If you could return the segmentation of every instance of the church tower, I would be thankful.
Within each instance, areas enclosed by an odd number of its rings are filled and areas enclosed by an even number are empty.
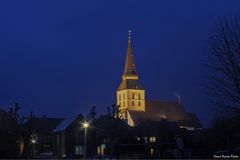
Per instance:
[[[129,29],[128,40],[128,46],[126,56],[125,66],[123,74],[121,83],[118,88],[116,93],[117,97],[117,104],[119,107],[120,114],[120,118],[126,119],[127,111],[145,111],[145,92],[144,88],[140,85],[138,75],[136,71],[134,59],[131,47],[131,32]]]

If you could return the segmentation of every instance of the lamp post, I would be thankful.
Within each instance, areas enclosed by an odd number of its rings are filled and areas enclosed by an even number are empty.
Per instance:
[[[86,150],[87,151],[86,147],[87,148],[86,146],[87,142],[86,144],[87,140],[87,130],[89,127],[89,123],[87,122],[83,122],[82,127],[83,125],[84,131],[84,155],[85,159],[87,155],[86,152],[87,154]]]
[[[31,140],[32,144],[32,156],[34,159],[34,154],[35,150],[34,149],[34,145],[36,142],[36,140],[34,139]]]

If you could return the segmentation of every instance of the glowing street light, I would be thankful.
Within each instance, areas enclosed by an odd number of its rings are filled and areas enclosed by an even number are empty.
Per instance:
[[[87,129],[89,127],[89,123],[87,122],[83,122],[83,124],[82,124],[84,129]]]
[[[30,141],[34,144],[37,142],[35,141],[37,140],[33,139]]]
[[[35,145],[34,145],[36,142],[36,136],[35,135],[31,135],[32,139],[30,140],[32,144],[32,155],[34,159],[35,153],[35,147],[34,149]]]
[[[87,140],[87,129],[88,129],[90,125],[89,126],[89,122],[86,122],[86,121],[82,123],[82,127],[84,128],[84,155],[85,159],[87,155],[86,154],[86,146],[87,142],[86,144]]]

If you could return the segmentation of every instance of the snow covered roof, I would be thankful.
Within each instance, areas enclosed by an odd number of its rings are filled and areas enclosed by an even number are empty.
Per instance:
[[[62,121],[53,131],[54,132],[59,132],[64,130],[67,129],[78,116],[73,116],[75,117],[68,118]]]

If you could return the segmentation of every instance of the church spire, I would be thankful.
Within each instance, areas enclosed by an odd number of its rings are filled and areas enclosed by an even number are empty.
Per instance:
[[[133,56],[131,46],[131,30],[129,30],[128,35],[128,45],[126,57],[124,72],[122,78],[123,80],[128,79],[138,79],[138,77],[135,67],[134,57]]]
[[[128,35],[128,44],[126,56],[124,71],[122,76],[122,80],[118,88],[117,89],[117,98],[116,96],[117,103],[116,103],[119,108],[119,117],[122,119],[126,119],[129,124],[131,120],[127,118],[129,118],[129,112],[127,111],[145,111],[145,91],[143,87],[140,84],[136,70],[135,65],[134,59],[131,47],[131,30],[129,30]]]
[[[131,43],[131,30],[129,28],[128,35],[128,43]]]

